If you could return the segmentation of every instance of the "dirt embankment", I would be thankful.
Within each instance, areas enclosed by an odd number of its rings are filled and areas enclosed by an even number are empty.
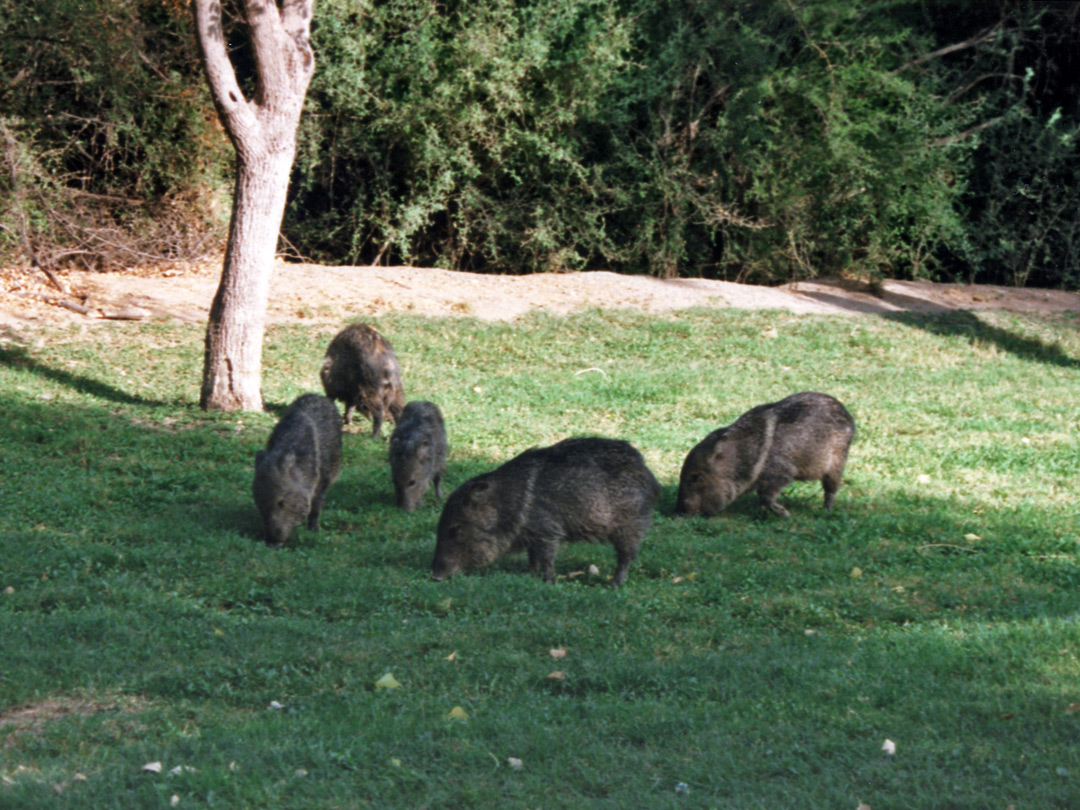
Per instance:
[[[655,313],[695,307],[729,307],[745,309],[777,309],[800,313],[844,314],[998,309],[1030,313],[1080,311],[1080,293],[924,282],[886,281],[881,295],[872,295],[863,285],[825,281],[800,282],[772,288],[701,279],[660,279],[599,271],[525,276],[495,276],[410,267],[329,267],[301,264],[277,264],[272,280],[269,316],[271,321],[339,321],[345,318],[399,311],[438,316],[470,316],[493,320],[512,320],[534,310],[561,314],[591,307],[633,309]],[[204,323],[219,279],[220,260],[182,267],[149,268],[113,273],[67,271],[57,274],[61,290],[36,269],[0,268],[0,325],[14,327],[45,323],[84,322],[101,319],[136,320],[163,318]]]

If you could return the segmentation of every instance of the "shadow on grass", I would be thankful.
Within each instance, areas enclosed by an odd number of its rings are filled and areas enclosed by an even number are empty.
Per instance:
[[[961,336],[973,343],[984,342],[1022,359],[1072,369],[1080,368],[1080,360],[1067,354],[1058,346],[1035,339],[1021,336],[983,321],[970,311],[954,311],[938,315],[926,315],[910,313],[894,313],[883,315],[886,319],[908,326],[921,329],[932,334],[947,337]]]
[[[816,291],[800,291],[800,295],[855,312],[878,315],[884,319],[946,337],[963,336],[973,343],[986,342],[1020,358],[1067,368],[1080,368],[1080,359],[1069,356],[1058,347],[1039,340],[1024,337],[984,322],[974,311],[953,309],[927,303],[922,299],[891,292],[887,296],[888,302],[902,308],[909,307],[915,311],[882,312],[879,306]]]
[[[11,368],[24,370],[44,379],[59,383],[79,393],[116,403],[134,405],[165,405],[163,401],[133,395],[95,379],[48,366],[34,357],[24,347],[0,347],[0,364]]]

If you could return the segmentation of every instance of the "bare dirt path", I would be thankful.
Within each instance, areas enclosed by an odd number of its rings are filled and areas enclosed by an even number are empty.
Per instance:
[[[524,276],[497,276],[408,267],[333,267],[283,263],[276,266],[271,286],[270,321],[333,321],[394,311],[440,316],[470,316],[492,320],[513,320],[535,310],[561,314],[588,308],[629,308],[653,313],[696,307],[731,307],[745,309],[777,309],[800,313],[859,314],[905,311],[928,312],[995,309],[1032,313],[1080,311],[1080,294],[1058,291],[924,282],[886,281],[883,295],[873,296],[861,285],[823,281],[801,282],[773,288],[701,279],[664,280],[641,276],[624,276],[604,271]],[[221,268],[220,259],[191,266],[141,269],[109,273],[66,271],[59,275],[64,291],[56,290],[39,270],[0,268],[0,325],[10,328],[52,323],[84,323],[105,318],[120,320],[169,319],[195,323],[205,322]]]

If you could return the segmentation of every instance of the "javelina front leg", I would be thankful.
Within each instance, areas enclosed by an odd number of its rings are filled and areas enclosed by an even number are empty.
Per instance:
[[[309,530],[315,531],[319,531],[319,519],[324,500],[329,484],[324,484],[319,486],[313,498],[308,517],[307,526]]]
[[[788,510],[776,502],[777,497],[782,489],[792,482],[792,478],[774,478],[758,481],[758,494],[762,508],[772,512],[782,518],[787,518],[791,515]]]
[[[346,405],[343,419],[343,423],[347,425],[352,424],[352,416],[355,409],[355,405],[351,403],[346,403]]]
[[[442,475],[441,473],[437,473],[433,479],[436,497],[441,500],[443,496],[442,495],[441,487]]]
[[[540,577],[546,582],[554,582],[556,578],[554,564],[556,543],[547,544],[529,545],[528,552],[530,573]]]
[[[373,424],[372,438],[375,438],[379,436],[383,422],[383,415],[381,411],[376,411],[372,414]]]

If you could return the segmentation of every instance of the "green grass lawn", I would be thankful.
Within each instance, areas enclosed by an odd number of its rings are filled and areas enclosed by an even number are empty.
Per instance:
[[[699,311],[661,317],[605,312],[502,324],[396,315],[371,321],[395,344],[408,397],[434,400],[446,416],[451,452],[446,491],[528,448],[582,433],[628,439],[641,450],[663,487],[652,529],[623,589],[607,587],[615,562],[611,546],[574,544],[559,551],[555,586],[529,577],[524,555],[440,584],[429,579],[439,505],[432,497],[411,516],[395,509],[384,440],[372,440],[365,421],[345,436],[345,468],[328,496],[320,533],[299,529],[286,549],[266,549],[250,492],[254,458],[282,409],[302,392],[317,391],[321,356],[336,327],[272,327],[265,350],[266,414],[205,414],[196,407],[202,355],[202,328],[162,324],[40,329],[0,338],[0,808],[858,808],[1066,808],[1080,804],[1080,405],[1080,317],[1044,319],[995,314],[895,318],[798,316],[775,312]],[[707,433],[755,405],[802,390],[826,391],[845,403],[859,425],[835,511],[823,512],[819,483],[795,483],[780,496],[793,518],[762,517],[750,495],[713,519],[672,516],[681,459]],[[401,687],[375,688],[388,672]]]

